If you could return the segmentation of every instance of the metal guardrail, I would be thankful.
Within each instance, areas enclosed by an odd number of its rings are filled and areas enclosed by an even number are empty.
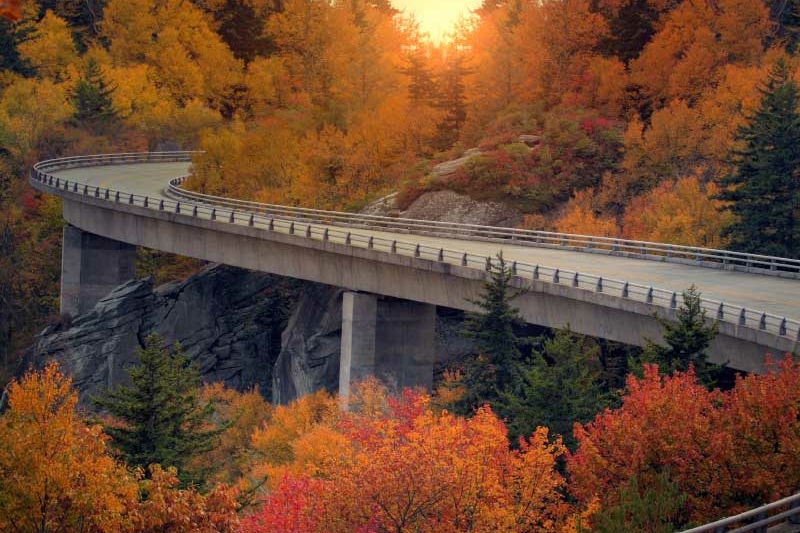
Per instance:
[[[31,179],[51,189],[100,198],[109,201],[175,213],[191,217],[248,226],[268,231],[294,235],[325,242],[331,242],[488,271],[497,263],[497,258],[352,232],[347,226],[396,232],[423,233],[428,228],[436,228],[435,232],[445,234],[448,227],[459,233],[446,235],[452,237],[488,238],[506,237],[501,242],[521,243],[520,235],[558,236],[568,242],[589,242],[598,246],[599,238],[467,225],[378,217],[268,205],[190,193],[179,188],[185,177],[172,179],[169,188],[171,193],[182,192],[178,199],[154,198],[62,179],[51,174],[52,171],[78,167],[141,163],[189,161],[194,152],[137,153],[81,156],[44,161],[36,164],[31,173]],[[637,301],[668,309],[676,309],[679,305],[679,292],[544,265],[519,262],[509,262],[513,275],[524,280],[538,280]],[[800,341],[800,321],[723,302],[702,298],[702,306],[712,319],[775,334],[795,342]],[[795,261],[763,256],[749,256],[752,264],[774,265],[778,268],[792,268]],[[748,255],[709,249],[709,257],[721,258]],[[604,240],[602,242],[615,241],[629,247],[636,241]],[[665,251],[671,245],[659,245]]]
[[[188,200],[243,210],[250,210],[265,214],[311,220],[322,223],[374,229],[384,229],[388,231],[442,236],[452,238],[464,238],[511,242],[517,245],[528,245],[625,256],[750,272],[800,278],[800,260],[715,249],[613,238],[520,229],[380,216],[327,211],[260,203],[208,195],[182,189],[185,176],[170,180],[168,190],[171,195]]]
[[[755,509],[708,524],[680,532],[683,533],[767,533],[769,527],[780,524],[787,524],[797,525],[800,531],[800,493],[793,495]],[[775,514],[770,515],[773,511],[779,511]]]

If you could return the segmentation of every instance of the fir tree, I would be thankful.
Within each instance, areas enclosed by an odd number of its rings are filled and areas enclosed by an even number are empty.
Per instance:
[[[641,486],[636,475],[619,491],[619,503],[601,511],[593,518],[594,524],[592,530],[596,533],[616,533],[624,531],[646,531],[650,533],[670,533],[682,528],[687,524],[684,515],[687,496],[673,480],[664,472],[657,474],[652,487]]]
[[[75,109],[73,119],[78,125],[84,127],[97,134],[108,134],[119,122],[119,111],[114,107],[112,97],[115,87],[107,83],[98,65],[94,59],[89,59],[85,68],[83,75],[74,88],[71,99]]]
[[[722,184],[730,187],[718,196],[730,203],[726,208],[737,216],[738,221],[728,227],[725,233],[731,240],[729,245],[733,250],[795,258],[800,258],[800,115],[797,110],[800,97],[798,85],[791,77],[786,63],[781,59],[773,69],[765,86],[760,91],[762,95],[761,105],[747,125],[739,130],[738,138],[745,147],[735,153],[738,168],[734,174],[724,179]]]
[[[489,277],[478,299],[469,301],[481,309],[480,313],[468,313],[464,324],[463,335],[475,341],[477,355],[465,362],[463,384],[466,391],[457,409],[465,413],[485,403],[495,403],[503,389],[511,384],[516,363],[520,360],[519,340],[514,329],[524,324],[517,309],[511,305],[511,300],[520,293],[511,289],[512,271],[500,253],[490,267]]]
[[[209,418],[213,413],[213,404],[202,403],[199,394],[200,376],[196,367],[189,362],[177,344],[171,351],[160,347],[163,341],[157,334],[146,338],[144,348],[136,351],[140,362],[128,371],[131,384],[108,391],[104,397],[92,398],[95,404],[109,413],[116,419],[116,423],[104,424],[104,429],[112,437],[111,444],[129,465],[142,467],[145,472],[151,464],[159,464],[163,467],[176,467],[183,484],[202,481],[204,472],[187,471],[186,467],[194,456],[212,449],[224,427],[209,429]]]
[[[503,392],[497,406],[497,413],[508,421],[509,435],[512,440],[521,437],[528,437],[540,426],[548,427],[553,434],[561,435],[569,448],[573,448],[575,443],[571,432],[575,422],[586,424],[600,411],[612,405],[615,396],[607,392],[601,377],[600,347],[597,343],[584,336],[577,335],[568,330],[561,330],[551,339],[545,340],[541,350],[534,350],[529,360],[517,364],[515,382]]]
[[[455,51],[454,56],[449,60],[445,70],[438,83],[437,107],[443,111],[444,115],[442,122],[437,125],[436,147],[441,150],[450,149],[458,139],[461,128],[466,119],[467,114],[466,105],[466,92],[464,79],[473,72],[465,66],[465,57],[461,54]]]
[[[722,368],[707,361],[707,350],[718,333],[718,323],[706,324],[706,311],[702,308],[700,293],[693,286],[683,293],[683,304],[677,311],[677,323],[657,318],[663,329],[663,338],[668,346],[659,346],[649,339],[641,357],[642,363],[653,363],[658,365],[661,372],[665,374],[671,374],[676,371],[686,371],[692,365],[699,380],[709,386],[713,386]]]

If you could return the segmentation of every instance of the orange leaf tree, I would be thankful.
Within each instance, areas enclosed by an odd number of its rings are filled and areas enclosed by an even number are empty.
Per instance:
[[[106,438],[98,426],[86,426],[75,413],[77,395],[71,386],[71,380],[63,375],[54,363],[39,371],[31,372],[9,386],[8,409],[0,418],[0,530],[12,532],[114,532],[122,530],[127,520],[129,507],[136,504],[137,482],[126,468],[107,454]]]
[[[432,409],[430,398],[423,394],[407,391],[398,400],[366,394],[366,401],[356,403],[360,411],[340,415],[339,430],[346,439],[338,448],[338,460],[327,462],[312,481],[307,475],[287,476],[268,497],[263,508],[245,521],[247,533],[286,531],[332,533],[343,532],[496,532],[557,531],[568,510],[562,499],[563,478],[556,472],[555,463],[564,450],[560,441],[550,443],[546,429],[540,428],[516,450],[510,450],[504,424],[485,406],[468,419]],[[315,494],[313,498],[298,494],[298,486],[306,486]]]
[[[598,415],[591,424],[574,427],[579,450],[567,460],[571,492],[585,504],[598,497],[603,509],[611,509],[620,504],[620,496],[635,480],[642,491],[657,489],[665,475],[685,497],[684,507],[675,526],[707,522],[789,494],[800,484],[800,421],[797,416],[800,403],[800,364],[788,358],[778,367],[767,362],[768,374],[738,378],[735,388],[728,392],[708,391],[696,379],[693,370],[668,377],[659,377],[657,366],[646,365],[643,379],[628,376],[628,391],[621,408]]]

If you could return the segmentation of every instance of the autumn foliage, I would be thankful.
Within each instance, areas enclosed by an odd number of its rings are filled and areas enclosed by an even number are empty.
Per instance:
[[[355,412],[341,413],[332,429],[339,437],[334,455],[327,461],[317,464],[313,476],[285,474],[263,502],[263,508],[244,520],[241,531],[251,533],[288,531],[307,532],[366,532],[557,531],[568,510],[560,493],[565,482],[555,469],[556,460],[565,452],[559,441],[549,442],[546,428],[542,428],[523,442],[518,450],[510,450],[504,424],[487,408],[480,409],[469,419],[433,410],[430,397],[407,390],[400,398],[390,398],[368,383],[357,396],[368,399]]]
[[[567,459],[571,493],[585,503],[599,497],[602,507],[607,508],[619,504],[620,491],[635,477],[642,489],[656,486],[660,475],[666,475],[686,497],[681,523],[703,523],[771,501],[793,492],[800,481],[800,462],[796,459],[800,424],[796,415],[800,401],[800,364],[787,357],[780,365],[769,363],[767,375],[750,375],[738,378],[735,387],[729,392],[709,391],[697,381],[692,371],[661,377],[656,367],[646,366],[643,379],[628,376],[626,394],[621,408],[598,415],[592,423],[574,427],[579,449]]]
[[[12,382],[8,390],[8,409],[0,417],[0,530],[12,532],[173,533],[191,531],[218,533],[233,531],[238,522],[236,493],[221,484],[205,496],[192,489],[180,490],[175,470],[163,470],[157,465],[151,466],[148,478],[143,480],[143,472],[130,469],[110,455],[107,438],[100,426],[87,425],[76,410],[77,396],[70,379],[64,376],[54,363],[39,371],[31,371],[18,381]]]

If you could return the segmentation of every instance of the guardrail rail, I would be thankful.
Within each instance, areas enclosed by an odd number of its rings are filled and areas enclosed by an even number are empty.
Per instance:
[[[194,152],[156,152],[79,156],[45,161],[35,164],[30,179],[51,189],[157,210],[168,211],[191,217],[249,226],[267,231],[284,233],[322,241],[331,242],[488,271],[497,265],[497,258],[454,250],[362,234],[352,229],[376,230],[410,234],[430,234],[455,238],[493,241],[587,251],[602,249],[607,253],[669,261],[693,257],[691,264],[703,266],[713,263],[727,267],[738,267],[776,274],[800,276],[800,260],[788,259],[701,248],[607,238],[459,224],[354,214],[272,205],[205,195],[180,188],[187,177],[183,176],[170,180],[166,190],[176,198],[150,197],[58,178],[50,173],[58,170],[91,166],[190,161]],[[668,309],[678,309],[680,295],[675,291],[538,264],[509,262],[513,275],[523,280],[538,280],[633,300]],[[789,339],[800,343],[800,322],[794,319],[702,297],[701,305],[711,319],[769,332]]]
[[[800,492],[791,496],[757,508],[701,526],[680,532],[683,533],[767,533],[770,527],[782,524],[787,524],[794,526],[783,530],[784,532],[795,531],[800,531]]]

